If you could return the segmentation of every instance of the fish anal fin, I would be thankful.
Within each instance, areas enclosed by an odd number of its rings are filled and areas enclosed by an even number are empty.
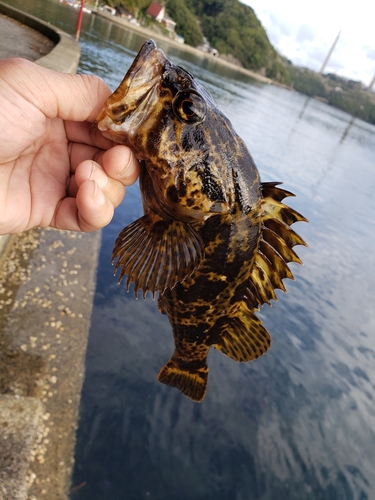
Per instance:
[[[205,398],[208,375],[208,367],[204,359],[204,362],[200,362],[198,367],[194,361],[190,362],[180,360],[175,354],[164,366],[159,373],[158,378],[160,382],[180,390],[184,394],[194,401],[200,402]]]
[[[204,255],[204,245],[200,236],[192,226],[187,223],[176,220],[166,220],[152,211],[149,212],[123,229],[117,238],[112,255],[112,263],[115,262],[114,273],[120,268],[119,282],[127,274],[127,287],[133,281],[136,295],[139,290],[143,290],[144,297],[148,291],[163,293],[166,288],[173,288],[177,283],[182,281],[194,271],[200,264]]]
[[[213,345],[215,348],[237,362],[246,362],[257,358],[261,356],[270,348],[271,342],[271,338],[268,332],[264,327],[259,319],[245,305],[247,312],[232,318],[227,318],[226,323],[220,327],[221,331],[218,337],[218,339]]]

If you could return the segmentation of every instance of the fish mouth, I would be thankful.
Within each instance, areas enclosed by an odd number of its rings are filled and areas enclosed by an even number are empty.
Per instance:
[[[157,101],[158,97],[159,85],[161,81],[165,66],[170,63],[162,50],[158,48],[153,40],[148,40],[143,45],[121,83],[111,96],[107,100],[104,107],[93,124],[102,132],[104,136],[112,140],[117,135],[123,134],[125,132],[132,137],[136,134],[138,128],[149,116],[152,105]]]

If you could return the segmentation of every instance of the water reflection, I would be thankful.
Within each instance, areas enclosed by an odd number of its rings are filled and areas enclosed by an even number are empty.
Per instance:
[[[184,66],[204,80],[218,102],[247,143],[258,164],[263,180],[282,180],[298,197],[290,202],[310,219],[309,226],[299,226],[298,230],[311,247],[300,252],[305,263],[304,269],[292,268],[297,281],[287,284],[288,296],[279,294],[279,302],[271,309],[262,309],[260,315],[273,337],[273,349],[255,363],[240,365],[212,352],[209,360],[211,377],[208,394],[203,405],[196,405],[155,380],[160,366],[168,359],[173,346],[169,324],[152,301],[136,301],[108,277],[110,251],[117,233],[129,222],[138,216],[134,207],[139,201],[137,187],[129,189],[127,202],[106,231],[98,276],[98,287],[89,350],[74,482],[86,480],[88,484],[72,499],[101,498],[105,494],[111,498],[204,499],[369,499],[374,485],[375,446],[373,402],[375,394],[374,358],[375,348],[373,335],[375,319],[371,303],[361,299],[372,295],[374,261],[367,250],[374,242],[374,220],[366,215],[374,204],[370,186],[374,186],[373,167],[375,139],[374,128],[357,121],[341,144],[346,115],[314,100],[299,118],[305,97],[278,88],[225,78],[217,79],[190,61]],[[117,84],[123,75],[117,74]]]

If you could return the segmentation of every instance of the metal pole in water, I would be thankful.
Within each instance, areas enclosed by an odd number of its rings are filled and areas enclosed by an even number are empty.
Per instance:
[[[78,41],[79,40],[80,32],[82,21],[84,4],[84,0],[81,0],[80,10],[79,11],[77,23],[76,30],[76,41]]]

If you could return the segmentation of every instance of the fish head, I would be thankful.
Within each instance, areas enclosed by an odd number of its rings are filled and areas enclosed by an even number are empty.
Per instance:
[[[205,218],[218,213],[230,213],[233,208],[242,170],[248,176],[246,190],[254,184],[255,190],[260,189],[258,172],[245,145],[235,132],[230,122],[218,108],[208,91],[186,70],[170,61],[153,41],[149,39],[142,47],[117,90],[108,98],[95,123],[104,136],[116,143],[129,146],[140,160],[144,160],[147,173],[151,180],[144,183],[143,197],[147,206],[158,204],[159,211],[187,220]],[[256,191],[253,202],[257,201],[258,195]],[[141,172],[141,181],[146,174]]]
[[[116,143],[128,145],[134,149],[135,137],[145,133],[147,127],[146,123],[155,119],[156,107],[159,100],[160,85],[166,58],[162,51],[158,49],[153,40],[145,42],[119,86],[107,100],[103,109],[96,119],[95,124],[104,136]],[[137,151],[138,155],[142,157],[141,151]]]

